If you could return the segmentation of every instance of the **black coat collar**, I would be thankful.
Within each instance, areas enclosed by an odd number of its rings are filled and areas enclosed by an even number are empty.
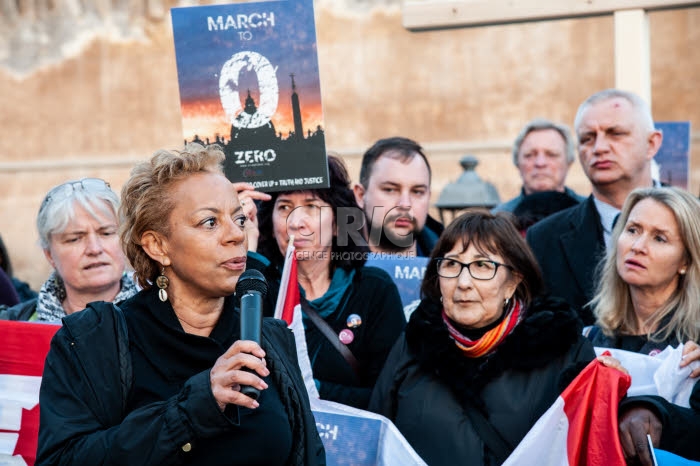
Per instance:
[[[451,387],[458,397],[468,397],[478,402],[478,394],[487,383],[507,370],[517,370],[526,371],[546,366],[551,361],[566,353],[581,335],[581,324],[577,315],[566,302],[557,298],[538,298],[525,310],[526,316],[494,352],[481,358],[467,358],[450,337],[441,316],[442,304],[425,298],[412,314],[406,329],[406,338],[408,346],[423,370],[433,374]]]
[[[587,199],[573,209],[569,224],[569,231],[562,233],[560,240],[562,253],[565,257],[574,279],[578,285],[584,296],[592,296],[593,292],[595,269],[598,259],[605,254],[605,245],[603,239],[603,231],[599,214],[595,205],[593,194]]]

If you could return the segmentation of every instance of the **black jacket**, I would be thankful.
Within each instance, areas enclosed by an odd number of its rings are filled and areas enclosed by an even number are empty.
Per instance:
[[[372,390],[391,348],[405,327],[405,318],[399,293],[390,276],[384,270],[374,267],[367,266],[357,269],[352,282],[341,299],[338,309],[325,319],[336,336],[344,329],[352,331],[353,339],[347,346],[359,363],[360,370],[357,374],[340,353],[310,320],[304,319],[306,341],[314,378],[320,383],[319,394],[321,398],[349,405],[361,409],[366,409]],[[280,270],[273,265],[266,264],[258,259],[254,267],[262,271],[267,280],[270,290],[264,303],[264,314],[272,317],[280,283]],[[352,314],[359,316],[361,324],[356,326],[348,321]],[[255,258],[263,257],[257,254]]]
[[[601,221],[591,194],[584,202],[546,218],[529,228],[526,235],[527,240],[541,268],[547,288],[550,294],[564,299],[579,312],[585,325],[591,325],[595,322],[592,312],[586,305],[593,297],[596,280],[596,270],[598,262],[604,257],[605,251]]]
[[[360,373],[356,374],[338,351],[313,323],[305,320],[306,338],[314,377],[320,381],[319,393],[322,399],[334,401],[363,409],[367,408],[372,390],[392,347],[405,327],[406,322],[397,288],[387,273],[379,268],[371,267],[363,267],[357,271],[352,283],[341,300],[340,307],[325,320],[337,336],[344,328],[353,332],[354,338],[347,346],[360,364]],[[359,316],[362,323],[356,327],[350,327],[349,317],[354,314]]]
[[[36,311],[38,298],[35,297],[27,301],[19,303],[11,307],[0,307],[0,320],[28,321]]]
[[[690,408],[682,407],[672,403],[659,396],[643,396],[627,397],[623,399],[620,405],[620,414],[636,406],[643,406],[656,412],[662,424],[662,435],[659,448],[673,453],[694,461],[700,461],[700,444],[697,438],[700,431],[700,384],[696,382],[690,397]]]
[[[549,299],[532,303],[524,319],[491,355],[475,359],[465,357],[450,338],[440,314],[442,306],[424,299],[412,315],[405,332],[393,349],[375,387],[369,409],[390,418],[422,458],[431,466],[467,463],[474,466],[498,464],[497,457],[505,458],[555,400],[562,390],[588,362],[595,357],[592,346],[580,333],[580,321],[567,304],[560,300]],[[466,413],[470,406],[482,411],[492,425],[510,445],[510,451],[492,452],[485,444]]]
[[[62,327],[53,338],[45,365],[40,394],[40,431],[36,464],[170,465],[187,463],[187,444],[199,437],[213,436],[230,429],[230,421],[218,408],[211,392],[208,370],[192,376],[175,397],[126,413],[126,405],[132,381],[132,374],[127,325],[123,315],[115,305],[100,302],[90,304],[87,309],[64,318]],[[325,453],[316,428],[305,387],[298,368],[293,337],[282,322],[266,319],[263,326],[263,346],[273,379],[279,385],[282,401],[294,407],[294,441],[291,462],[298,465],[325,464]]]
[[[428,215],[423,229],[417,239],[417,256],[422,257],[429,257],[440,236],[444,230],[444,226],[435,219]]]
[[[690,408],[685,408],[672,403],[659,396],[645,396],[627,397],[622,400],[620,407],[621,415],[625,410],[638,406],[643,406],[654,411],[662,422],[662,434],[660,448],[695,461],[700,460],[700,444],[697,439],[700,431],[700,384],[696,382],[690,397]],[[619,339],[615,337],[608,337],[597,327],[593,327],[588,335],[595,347],[620,348]],[[674,335],[664,340],[658,341],[650,340],[640,349],[639,353],[646,354],[655,349],[660,351],[669,346],[676,347],[680,344]]]

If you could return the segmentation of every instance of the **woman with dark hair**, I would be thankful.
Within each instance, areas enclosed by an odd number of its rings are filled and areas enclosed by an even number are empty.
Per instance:
[[[375,386],[369,409],[390,418],[423,459],[431,466],[464,462],[477,466],[501,464],[582,367],[595,357],[592,347],[580,333],[581,325],[577,315],[564,301],[542,296],[543,283],[536,259],[506,213],[492,214],[485,210],[471,210],[455,219],[444,231],[432,253],[422,284],[422,300],[393,349]]]
[[[0,268],[0,313],[9,306],[13,306],[19,303],[19,298],[12,282],[9,276]]]
[[[31,289],[30,285],[14,276],[13,269],[10,256],[6,246],[3,241],[2,237],[0,235],[0,267],[11,281],[19,300],[18,302],[24,302],[37,297],[38,293]]]
[[[298,265],[297,277],[302,297],[302,312],[309,355],[314,376],[321,398],[366,409],[373,386],[391,347],[403,329],[405,320],[398,290],[387,273],[377,268],[364,266],[368,250],[367,243],[360,230],[346,231],[363,215],[356,203],[345,167],[338,157],[328,156],[330,188],[272,193],[272,200],[262,203],[259,212],[260,237],[257,257],[264,263],[263,271],[272,287],[266,306],[266,315],[272,315],[288,243],[293,235]]]

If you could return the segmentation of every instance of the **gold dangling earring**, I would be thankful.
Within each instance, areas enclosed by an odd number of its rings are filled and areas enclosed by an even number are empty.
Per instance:
[[[156,284],[159,289],[158,295],[160,300],[163,302],[167,302],[168,296],[166,289],[169,284],[169,280],[164,274],[164,267],[162,267],[161,273],[156,280]]]

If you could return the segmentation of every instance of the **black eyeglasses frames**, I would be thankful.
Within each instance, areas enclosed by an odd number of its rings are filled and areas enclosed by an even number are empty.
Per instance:
[[[480,280],[490,280],[494,278],[499,267],[513,268],[509,265],[490,260],[481,259],[473,261],[469,263],[463,263],[451,258],[440,257],[436,259],[438,275],[444,278],[457,278],[461,273],[465,267],[473,279]]]

